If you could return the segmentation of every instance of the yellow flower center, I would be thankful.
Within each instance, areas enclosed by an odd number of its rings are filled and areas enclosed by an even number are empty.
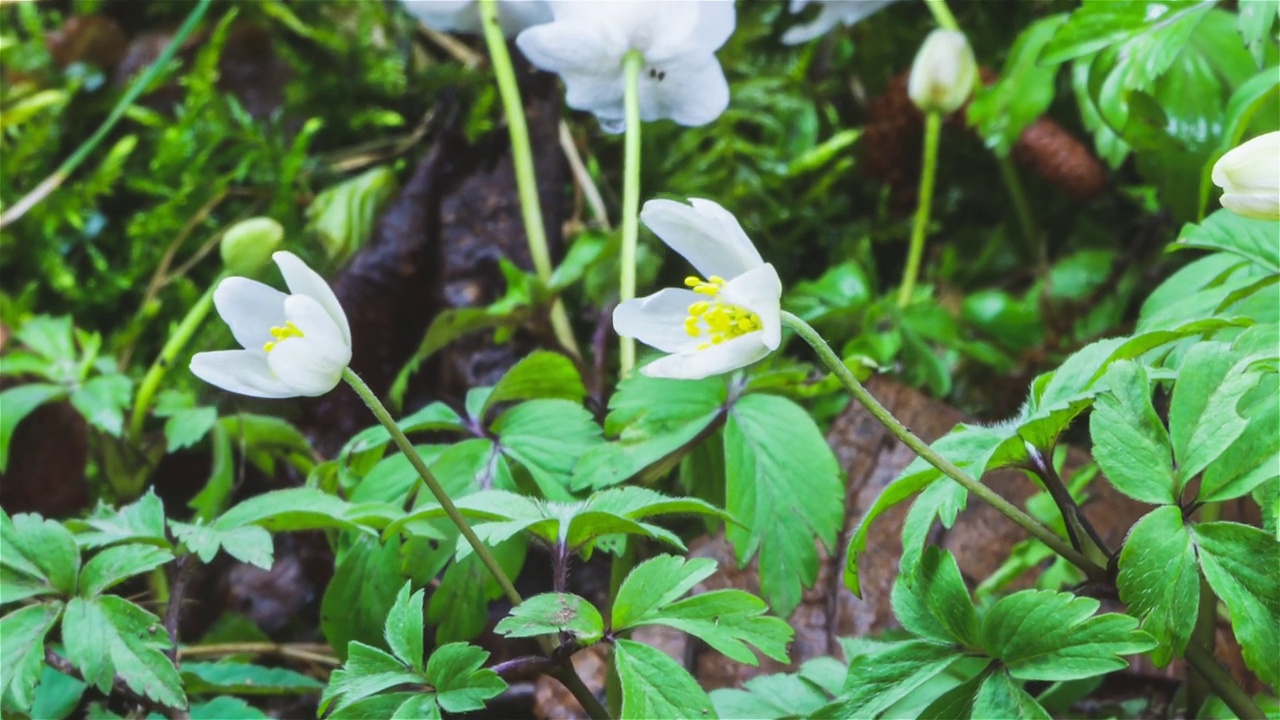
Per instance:
[[[739,306],[725,303],[718,298],[726,283],[720,276],[711,276],[705,280],[696,276],[689,276],[684,283],[696,293],[707,296],[708,300],[695,302],[689,306],[689,314],[683,324],[688,335],[695,338],[706,337],[707,341],[698,345],[697,350],[703,350],[749,333],[764,329],[758,314]]]
[[[269,332],[276,340],[265,343],[264,347],[264,351],[269,353],[280,343],[289,338],[299,338],[304,337],[303,332],[291,321],[286,321],[285,326],[272,327]]]

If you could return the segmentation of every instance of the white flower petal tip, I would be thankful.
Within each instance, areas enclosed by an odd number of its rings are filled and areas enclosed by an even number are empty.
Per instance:
[[[1239,215],[1254,219],[1274,221],[1280,219],[1280,130],[1256,137],[1232,149],[1215,163],[1211,175],[1213,183],[1224,191],[1220,202],[1226,208]]]
[[[765,357],[781,344],[781,283],[775,267],[765,263],[732,214],[713,201],[694,199],[688,204],[667,200],[653,200],[645,204],[640,217],[667,245],[691,262],[701,275],[686,278],[685,288],[667,288],[647,297],[624,302],[614,309],[614,331],[664,351],[667,355],[641,368],[641,373],[651,377],[699,379],[745,367]]]
[[[729,87],[714,52],[731,36],[736,20],[734,5],[730,0],[673,0],[665,3],[648,0],[558,0],[550,5],[555,20],[520,32],[515,43],[536,67],[559,74],[566,85],[566,102],[571,108],[594,113],[605,132],[617,133],[625,129],[624,95],[625,87],[624,58],[634,50],[644,59],[639,82],[640,117],[644,121],[669,119],[686,126],[704,125],[717,119],[729,103]]]
[[[225,279],[214,292],[215,307],[244,349],[197,353],[188,366],[197,377],[224,390],[253,397],[278,398],[322,395],[334,389],[351,359],[351,341],[348,321],[332,290],[318,274],[292,253],[281,251],[272,255],[292,293],[286,294],[253,280],[237,277]]]
[[[478,34],[482,32],[478,0],[403,0],[406,9],[423,24],[432,29],[443,32]],[[499,23],[505,36],[511,37],[530,27],[551,21],[552,15],[550,3],[545,0],[499,0],[497,4]]]
[[[898,0],[824,0],[821,5],[818,15],[808,22],[788,29],[780,39],[784,44],[793,45],[803,43],[824,35],[839,24],[851,26]],[[810,0],[792,0],[789,9],[792,14],[799,14],[810,4]]]

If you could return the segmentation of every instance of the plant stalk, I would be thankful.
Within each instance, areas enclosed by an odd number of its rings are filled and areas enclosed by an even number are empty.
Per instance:
[[[919,272],[930,216],[936,176],[938,151],[942,118],[940,113],[931,111],[926,114],[923,161],[917,206],[910,243],[908,258],[899,292],[898,301],[899,308],[906,308],[911,302]]]
[[[514,68],[499,21],[496,0],[480,0],[481,20],[495,78],[504,107],[510,139],[521,211],[530,253],[537,276],[544,282],[550,281],[553,269],[538,192],[529,132]],[[556,338],[563,348],[575,357],[582,357],[562,299],[556,298],[551,305],[550,319]]]
[[[624,56],[623,65],[625,80],[624,110],[625,114],[624,159],[624,180],[621,217],[621,252],[620,301],[625,302],[635,298],[640,185],[641,126],[639,102],[639,80],[644,61],[643,54],[633,49]],[[626,378],[635,366],[636,352],[634,338],[620,338],[620,376]]]

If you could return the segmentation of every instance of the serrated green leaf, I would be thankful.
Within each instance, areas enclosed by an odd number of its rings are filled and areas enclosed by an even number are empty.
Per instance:
[[[73,329],[72,318],[68,316],[55,317],[42,315],[34,317],[22,324],[14,334],[19,341],[35,350],[46,359],[52,361],[76,361],[76,353],[72,333]]]
[[[424,679],[422,675],[412,672],[396,658],[382,650],[353,640],[348,647],[346,660],[342,666],[331,674],[329,683],[322,694],[319,706],[320,713],[330,712],[335,716],[352,704],[388,689],[400,685],[415,685],[423,683]]]
[[[1162,645],[1153,654],[1154,663],[1162,667],[1175,656],[1180,656],[1194,627],[1198,613],[1200,586],[1194,549],[1178,506],[1164,506],[1153,511],[1138,521],[1131,530],[1119,557],[1118,590],[1130,613],[1142,621],[1142,628],[1153,635]]]
[[[398,658],[418,672],[423,672],[424,652],[423,591],[412,592],[412,583],[406,582],[399,592],[387,615],[384,636],[388,646]]]
[[[111,374],[93,377],[71,393],[70,402],[90,424],[113,436],[119,436],[123,426],[123,411],[130,403],[132,392],[132,382],[127,376],[120,374]]]
[[[590,645],[600,640],[603,635],[604,623],[599,611],[587,600],[577,595],[565,593],[544,593],[526,599],[524,603],[513,608],[508,616],[497,624],[494,632],[509,637],[532,637],[540,635],[551,635],[562,632],[571,634],[580,645]]]
[[[927,541],[936,521],[940,521],[945,529],[950,529],[959,513],[967,504],[968,492],[965,488],[949,478],[943,477],[932,483],[922,491],[913,503],[903,523],[902,536],[903,552],[900,561],[900,575],[914,575]]]
[[[1178,246],[1224,251],[1245,259],[1270,273],[1280,273],[1280,246],[1275,242],[1274,222],[1247,218],[1223,208],[1211,213],[1200,225],[1190,224],[1183,227],[1179,235]]]
[[[441,644],[457,640],[468,640],[477,636],[484,630],[488,621],[488,602],[503,595],[503,591],[476,555],[472,554],[462,559],[456,559],[446,571],[428,604],[428,621],[436,625],[436,643]],[[528,548],[527,540],[521,536],[492,545],[491,552],[508,577],[516,577],[523,566]]]
[[[910,640],[886,645],[873,651],[856,655],[850,663],[848,679],[841,695],[831,704],[815,713],[812,717],[830,720],[855,717],[875,717],[909,695],[916,689],[943,671],[961,656],[956,648],[924,640]]]
[[[1006,718],[1010,720],[1051,720],[1051,715],[1006,672],[998,671],[988,676],[978,689],[973,700],[971,718]]]
[[[587,392],[573,362],[563,355],[546,351],[535,351],[511,367],[493,388],[484,403],[480,417],[485,418],[497,404],[519,400],[546,399],[561,399],[580,405]]]
[[[978,631],[978,618],[954,557],[932,545],[925,550],[913,574],[900,574],[892,590],[892,606],[896,617],[905,629],[924,638],[941,643],[972,647],[976,643]]]
[[[482,667],[489,656],[488,652],[475,646],[462,643],[449,643],[435,649],[426,663],[425,677],[435,689],[437,702],[444,711],[455,713],[468,712],[483,709],[486,701],[502,693],[508,685],[492,670]]]
[[[569,490],[573,469],[579,458],[603,443],[601,432],[589,412],[576,402],[549,399],[523,402],[502,413],[491,425],[490,431],[497,436],[503,453],[526,468],[546,498],[554,500],[568,500],[573,498]]]
[[[58,618],[63,604],[55,602],[25,606],[0,618],[0,637],[4,637],[4,652],[0,653],[0,695],[7,700],[11,698],[19,711],[27,711],[31,709],[44,664],[45,637]]]
[[[762,594],[780,616],[787,617],[799,603],[803,587],[811,587],[816,579],[819,561],[815,538],[830,549],[843,522],[843,491],[839,466],[831,450],[808,412],[787,398],[756,393],[739,399],[731,408],[724,432],[726,471],[726,510],[745,527],[726,527],[726,538],[733,544],[739,563],[746,563],[758,554]]]
[[[778,719],[807,716],[830,702],[831,697],[821,686],[799,674],[778,674],[756,676],[742,684],[742,689],[719,689],[711,691],[710,696],[720,717],[737,719],[758,718]],[[839,671],[844,674],[843,664],[837,663]]]
[[[1128,360],[1113,363],[1106,373],[1105,382],[1109,390],[1095,398],[1094,410],[1090,418],[1090,431],[1093,442],[1093,457],[1114,487],[1129,497],[1152,504],[1175,503],[1177,485],[1168,433],[1156,413],[1151,402],[1151,386],[1142,364]]]
[[[1009,52],[1004,68],[997,82],[976,93],[968,108],[968,123],[976,126],[986,145],[1002,157],[1007,155],[1024,129],[1038,118],[1048,107],[1054,96],[1053,82],[1058,68],[1056,64],[1040,64],[1038,59],[1044,47],[1067,19],[1067,15],[1060,13],[1038,20],[1022,30]]]
[[[30,383],[6,389],[0,393],[0,406],[5,410],[0,415],[0,473],[6,469],[9,456],[9,447],[13,434],[21,420],[42,405],[64,397],[67,393],[66,388],[60,385],[44,383]]]
[[[175,412],[167,418],[164,427],[164,435],[166,439],[166,453],[172,453],[180,449],[192,446],[201,440],[208,432],[217,420],[217,409],[210,407],[196,407]]]
[[[74,598],[66,606],[62,628],[62,636],[69,660],[83,673],[86,682],[107,693],[111,687],[114,676],[118,674],[130,689],[169,707],[184,708],[186,701],[178,671],[162,651],[170,647],[169,637],[157,617],[127,600],[111,595],[103,595],[92,599]]]
[[[249,663],[232,661],[204,662],[186,660],[182,663],[181,673],[188,695],[220,694],[249,695],[287,695],[312,693],[320,690],[325,686],[312,677],[285,668],[275,667],[266,667]]]
[[[610,625],[615,632],[633,627],[651,617],[663,607],[675,601],[716,571],[716,561],[707,558],[688,559],[670,555],[659,555],[635,566],[619,587],[612,607]]]
[[[989,677],[989,670],[985,670],[966,681],[956,686],[934,699],[921,713],[918,720],[953,720],[957,718],[965,718],[978,717],[971,712],[978,690]]]
[[[30,717],[45,720],[62,720],[72,715],[79,706],[87,685],[82,681],[60,672],[45,664],[41,672],[39,682],[30,710]],[[4,692],[2,683],[0,685],[0,696]]]
[[[259,567],[269,571],[273,564],[274,546],[271,534],[260,526],[248,525],[227,529],[170,521],[170,527],[176,538],[205,563],[210,563],[220,550],[243,562]]]
[[[1112,45],[1134,42],[1129,52],[1140,54],[1144,69],[1152,77],[1160,74],[1173,59],[1203,16],[1214,4],[1197,0],[1175,0],[1165,3],[1132,0],[1128,2],[1095,1],[1086,3],[1074,12],[1043,51],[1039,61],[1047,65],[1095,53]]]
[[[384,640],[384,624],[404,580],[400,575],[399,538],[393,537],[383,544],[365,535],[357,538],[348,550],[338,559],[333,578],[327,587],[321,602],[320,627],[326,638],[339,654],[350,644],[381,644]]]
[[[1198,343],[1186,355],[1173,391],[1169,412],[1169,433],[1178,467],[1179,491],[1227,448],[1243,433],[1248,421],[1237,412],[1236,407],[1245,393],[1258,383],[1260,375],[1248,371],[1248,364],[1232,353],[1226,343]]]
[[[1275,537],[1254,527],[1228,522],[1210,522],[1191,526],[1191,532],[1197,545],[1199,561],[1209,585],[1226,606],[1230,614],[1234,633],[1241,646],[1246,665],[1271,687],[1280,686],[1280,660],[1275,649],[1280,646],[1280,574],[1276,573],[1275,559],[1280,556],[1280,544]]]
[[[1202,502],[1220,502],[1248,494],[1263,483],[1280,476],[1280,424],[1280,404],[1275,399],[1280,396],[1276,375],[1272,373],[1263,378],[1264,387],[1260,387],[1262,398],[1245,408],[1243,401],[1241,407],[1248,424],[1238,438],[1215,460],[1208,465],[1203,474],[1198,500]]]
[[[659,650],[631,640],[618,639],[614,647],[614,661],[622,689],[621,719],[648,720],[654,718],[718,718],[711,699],[684,667]]]
[[[75,593],[77,577],[80,567],[80,554],[73,535],[59,523],[31,514],[21,514],[11,517],[0,509],[0,603],[6,604],[27,598],[50,594],[71,595]]]
[[[634,374],[620,382],[610,401],[610,411],[605,423],[605,434],[614,440],[596,447],[584,454],[573,470],[572,489],[614,487],[652,466],[661,469],[664,459],[677,454],[708,429],[722,413],[727,399],[725,380],[717,377],[696,381],[649,378],[640,374]]]
[[[734,660],[752,666],[759,664],[755,655],[746,644],[754,645],[763,654],[781,663],[788,663],[787,648],[795,634],[794,629],[780,618],[764,615],[768,608],[764,601],[744,591],[728,589],[707,592],[680,600],[651,613],[637,624],[659,624],[676,628],[700,639],[717,651]]]
[[[370,527],[384,527],[391,517],[400,517],[400,511],[384,504],[352,504],[315,488],[302,487],[268,492],[248,499],[227,510],[210,525],[216,529],[225,530],[248,525],[258,525],[272,532],[324,529],[361,530]]]
[[[239,698],[225,696],[194,704],[188,710],[188,716],[193,720],[253,720],[269,718],[266,714]]]
[[[68,526],[76,532],[76,541],[83,548],[95,548],[120,542],[144,542],[167,548],[170,544],[165,534],[165,513],[163,503],[151,487],[147,492],[134,502],[117,509],[101,501],[90,516],[82,520],[68,521]]]
[[[1050,590],[1025,590],[1001,599],[986,613],[981,626],[981,642],[988,654],[999,660],[1012,677],[1024,680],[1070,680],[1099,675],[1127,667],[1128,663],[1121,656],[1144,652],[1155,647],[1154,638],[1138,629],[1138,621],[1131,616],[1112,613],[1095,615],[1100,605],[1098,600]]]
[[[148,545],[134,544],[126,544],[108,548],[98,553],[84,564],[79,577],[79,591],[82,596],[90,598],[99,594],[128,578],[151,570],[173,560],[174,556],[169,550]]]

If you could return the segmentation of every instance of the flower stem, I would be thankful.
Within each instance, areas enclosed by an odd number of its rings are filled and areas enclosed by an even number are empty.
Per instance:
[[[783,311],[782,321],[797,332],[815,351],[825,366],[830,369],[855,398],[862,405],[896,437],[920,457],[947,476],[994,507],[998,511],[1083,571],[1091,580],[1102,581],[1106,576],[1106,571],[1060,538],[1055,533],[947,460],[918,438],[871,395],[840,360],[822,337],[809,325],[793,314]]]
[[[386,428],[397,447],[406,457],[444,510],[499,585],[513,606],[521,605],[523,599],[490,551],[480,540],[379,399],[355,372],[349,368],[344,368],[342,377],[362,399],[382,425]],[[607,712],[578,676],[570,663],[549,673],[570,691],[593,720],[609,720]],[[537,637],[541,648],[549,657],[556,648],[550,637],[545,635]]]
[[[544,282],[549,280],[553,271],[538,192],[528,128],[514,68],[498,18],[496,0],[479,0],[482,23],[493,70],[506,115],[524,227],[531,257],[538,277]],[[581,357],[563,302],[558,298],[553,301],[550,313],[552,328],[562,347],[576,357]]]
[[[394,443],[409,461],[447,515],[465,538],[481,561],[496,580],[506,596],[513,605],[521,604],[522,598],[502,568],[487,547],[481,542],[443,488],[391,416],[389,412],[373,392],[351,368],[344,368],[342,377],[356,392],[390,434]]]
[[[927,6],[941,28],[948,30],[960,30],[959,26],[954,16],[951,12],[947,4],[946,0],[925,0]]]
[[[937,160],[942,118],[938,112],[927,112],[926,117],[923,163],[919,191],[917,210],[915,215],[907,263],[899,292],[898,306],[905,309],[910,303],[913,295],[921,261],[929,222],[937,168]]]
[[[623,303],[636,297],[636,273],[640,179],[641,129],[639,102],[639,81],[644,59],[640,51],[632,50],[625,55],[623,61],[625,80],[624,108],[625,114],[624,161],[624,178],[621,220],[621,260],[620,299]],[[629,375],[635,364],[636,353],[634,339],[623,337],[620,341],[620,374],[623,378]]]
[[[212,282],[206,291],[195,303],[168,339],[145,376],[134,399],[131,414],[129,432],[131,441],[136,443],[141,435],[147,412],[150,408],[151,402],[166,374],[177,360],[179,355],[213,308],[213,295],[217,286],[226,275],[225,271]]]
[[[169,67],[170,60],[187,39],[207,10],[213,0],[200,0],[174,34],[168,44],[152,63],[145,73],[137,77],[112,109],[107,117],[93,134],[49,176],[24,196],[12,204],[0,214],[0,228],[6,227],[21,217],[29,210],[58,188],[101,143],[138,97],[148,88],[152,86],[156,78]]]
[[[1036,263],[1039,268],[1046,268],[1047,264],[1046,249],[1039,233],[1028,201],[1022,187],[1021,180],[1010,156],[997,157],[1002,179],[1011,198],[1024,241],[1022,252],[1025,260]]]

